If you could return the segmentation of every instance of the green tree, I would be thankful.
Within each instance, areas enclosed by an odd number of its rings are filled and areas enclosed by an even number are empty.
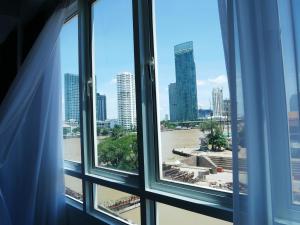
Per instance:
[[[136,171],[138,166],[137,140],[136,134],[125,134],[121,129],[117,128],[118,129],[113,129],[112,136],[103,140],[102,142],[98,144],[98,160],[103,164],[109,167],[122,170],[131,171]]]
[[[228,142],[226,138],[223,134],[221,130],[219,128],[215,128],[211,134],[210,132],[207,136],[208,140],[208,143],[212,145],[212,151],[221,151],[223,146],[223,148],[228,148]]]
[[[118,125],[117,125],[112,129],[111,136],[113,139],[117,139],[125,135],[125,133],[126,133],[124,128],[122,126]]]
[[[101,131],[101,135],[105,136],[109,134],[109,129],[105,128]]]
[[[205,121],[204,120],[201,124],[200,122],[200,129],[203,133],[205,131],[209,131],[213,130],[218,129],[218,123],[215,121],[209,119]]]

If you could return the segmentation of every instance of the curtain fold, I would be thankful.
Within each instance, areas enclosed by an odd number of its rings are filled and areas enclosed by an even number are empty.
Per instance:
[[[227,69],[232,104],[233,168],[233,176],[234,184],[233,199],[234,203],[233,218],[234,224],[245,225],[292,224],[300,224],[300,185],[299,170],[300,154],[299,95],[299,33],[300,27],[298,22],[300,3],[296,0],[256,0],[250,1],[228,0],[219,0],[219,12]]]
[[[12,85],[0,107],[0,225],[56,225],[64,223],[64,194],[61,121],[61,91],[59,39],[59,34],[65,18],[65,8],[59,7],[48,21],[30,51],[18,73]]]

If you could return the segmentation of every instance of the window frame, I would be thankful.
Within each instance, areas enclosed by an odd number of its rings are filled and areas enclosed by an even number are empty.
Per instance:
[[[157,77],[156,64],[156,49],[154,13],[154,0],[132,0],[134,49],[136,93],[136,103],[139,174],[135,174],[101,167],[95,167],[93,156],[95,152],[94,137],[94,119],[95,113],[93,95],[93,83],[94,79],[92,68],[92,42],[91,31],[92,27],[91,8],[94,0],[75,0],[67,9],[66,21],[70,20],[74,15],[78,15],[79,73],[80,107],[81,163],[64,160],[64,173],[82,179],[83,203],[81,204],[68,197],[66,202],[85,213],[110,224],[127,224],[127,223],[94,208],[95,184],[100,185],[136,195],[140,197],[141,225],[156,225],[156,202],[180,208],[229,222],[233,222],[232,193],[197,187],[167,181],[159,179],[158,138],[158,130],[156,96],[156,81]],[[156,162],[154,166],[149,162]],[[229,4],[233,0],[228,0]]]

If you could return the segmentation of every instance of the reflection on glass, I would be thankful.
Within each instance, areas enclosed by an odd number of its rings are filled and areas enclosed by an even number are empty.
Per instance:
[[[189,225],[232,225],[232,223],[203,215],[171,206],[160,203],[156,203],[157,223],[157,225]]]
[[[161,178],[176,182],[228,191],[232,191],[232,163],[231,140],[231,118],[230,101],[222,42],[217,0],[206,1],[190,0],[186,1],[176,0],[157,0],[155,5],[157,50],[157,60],[159,103],[160,135],[160,156]]]
[[[81,155],[80,132],[80,118],[79,95],[79,86],[78,63],[78,20],[77,15],[63,26],[60,36],[61,52],[61,60],[62,82],[62,94],[63,131],[64,159],[79,162],[81,162]]]
[[[299,85],[299,73],[298,69],[300,65],[299,57],[300,51],[298,44],[300,41],[299,37],[300,31],[300,24],[296,12],[292,12],[291,10],[297,11],[300,5],[298,1],[278,1],[279,6],[282,52],[283,56],[284,76],[286,96],[286,102],[289,137],[289,141],[291,177],[292,199],[294,204],[300,205],[300,130],[299,107],[299,96],[300,92]],[[290,8],[289,4],[292,4],[294,8]],[[292,18],[293,15],[296,18]]]
[[[105,187],[104,186],[96,185],[96,208],[102,211],[109,213],[109,214],[132,224],[141,224],[140,220],[140,198],[137,196]]]
[[[240,59],[240,49],[239,45],[238,34],[237,20],[235,17],[234,21],[235,43],[235,57],[236,85],[236,98],[237,109],[236,107],[237,113],[237,143],[238,153],[239,185],[239,191],[242,193],[247,193],[248,184],[247,173],[247,153],[245,131],[245,122],[244,105],[243,94],[242,75]]]
[[[82,183],[81,179],[76,178],[68,175],[65,175],[65,194],[72,198],[77,200],[81,202],[83,201],[82,187]]]
[[[93,27],[93,54],[95,83],[94,108],[94,120],[96,124],[95,136],[96,148],[96,166],[111,168],[131,172],[137,172],[137,146],[135,81],[134,64],[133,33],[132,10],[132,5],[131,0],[123,0],[113,1],[104,0],[98,1],[92,4]]]

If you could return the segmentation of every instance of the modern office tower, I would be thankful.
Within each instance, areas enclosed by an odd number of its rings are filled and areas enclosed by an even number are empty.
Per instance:
[[[107,118],[107,112],[106,97],[105,95],[101,95],[100,93],[96,93],[96,121],[105,121]],[[93,76],[95,77],[95,84],[97,84],[97,76]]]
[[[79,97],[79,77],[77,74],[65,73],[64,76],[64,94],[65,114],[65,121],[71,122],[75,122],[79,123],[80,119]]]
[[[107,119],[106,102],[106,96],[104,95],[100,95],[98,92],[96,95],[96,120],[99,121],[105,121]]]
[[[170,120],[173,121],[177,121],[177,102],[176,97],[177,99],[176,90],[176,83],[171,83],[171,85],[170,83],[168,87],[169,93],[169,110]]]
[[[117,88],[118,110],[118,115],[119,125],[123,126],[126,129],[131,129],[136,127],[136,107],[135,86],[135,78],[133,74],[127,72],[123,72],[123,73],[117,75]]]
[[[199,109],[198,112],[198,118],[200,119],[204,119],[212,116],[213,113],[211,109]]]
[[[230,118],[231,116],[231,106],[230,99],[224,99],[223,102],[223,116]]]
[[[213,114],[215,117],[219,117],[223,116],[223,92],[222,88],[213,88],[212,93],[213,110]]]
[[[174,46],[175,63],[176,79],[176,99],[177,103],[176,112],[176,120],[181,121],[196,120],[198,116],[197,94],[196,77],[196,72],[194,59],[193,48],[193,43],[194,42],[190,41]]]

